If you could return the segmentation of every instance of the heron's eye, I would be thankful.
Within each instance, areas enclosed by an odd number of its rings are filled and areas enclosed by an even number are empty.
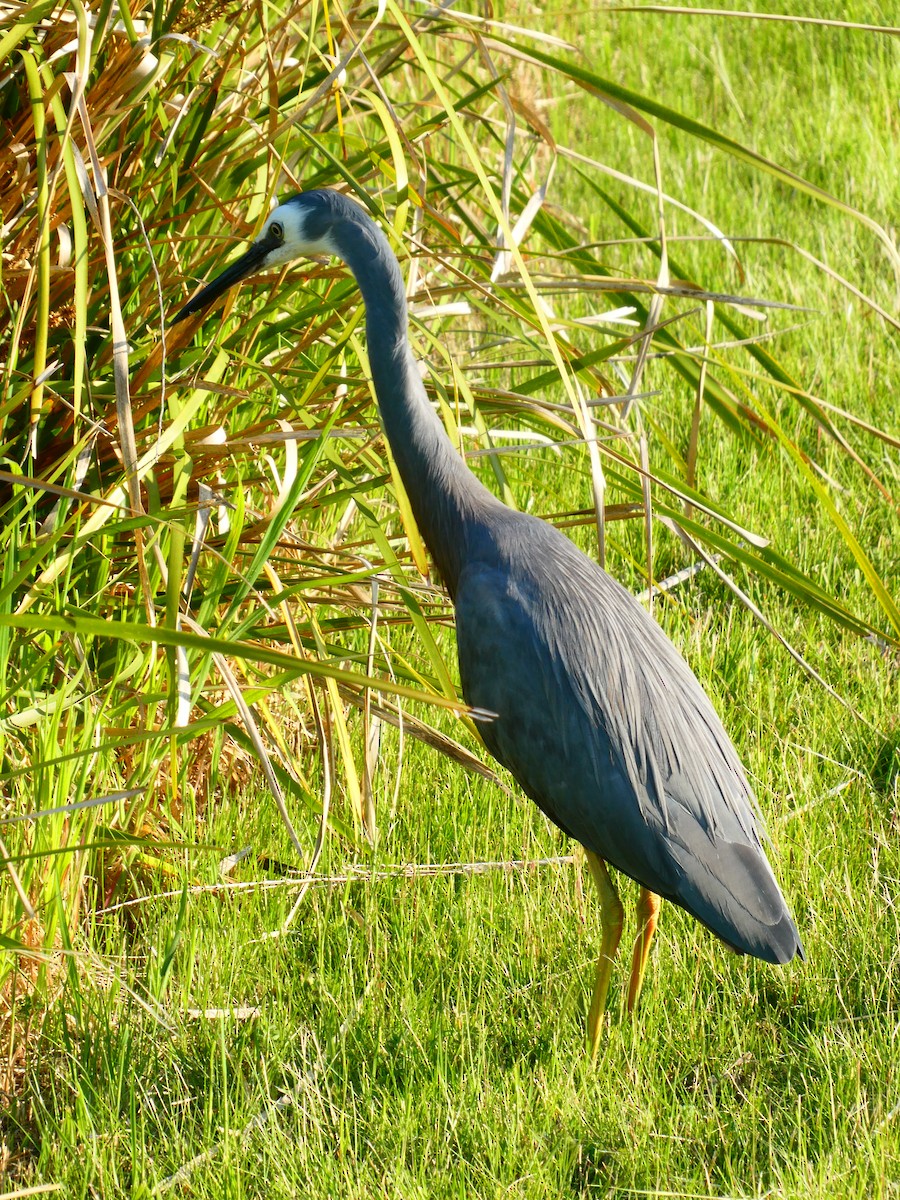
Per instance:
[[[278,222],[274,222],[269,227],[268,233],[276,242],[281,243],[284,241],[284,228],[282,224]]]

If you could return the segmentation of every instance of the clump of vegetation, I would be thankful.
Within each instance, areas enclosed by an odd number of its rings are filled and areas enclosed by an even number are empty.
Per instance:
[[[895,1011],[885,965],[897,951],[878,914],[890,869],[880,860],[897,817],[896,728],[884,726],[900,637],[896,584],[898,442],[887,397],[896,389],[898,250],[887,228],[894,167],[879,138],[897,119],[873,106],[897,76],[896,43],[872,33],[717,22],[702,54],[673,18],[610,17],[589,56],[577,31],[542,14],[477,15],[396,7],[103,5],[93,13],[76,3],[22,5],[0,25],[2,312],[0,327],[0,781],[3,791],[0,990],[11,1146],[23,1179],[64,1177],[68,1188],[148,1189],[198,1152],[223,1144],[238,1194],[342,1193],[433,1194],[428,1164],[473,1195],[532,1171],[547,1195],[563,1167],[570,1190],[694,1186],[828,1195],[827,1146],[844,1181],[854,1136],[882,1163],[891,1116],[874,1041],[853,1047],[858,1024]],[[652,603],[721,704],[759,782],[812,959],[807,975],[774,976],[730,962],[686,925],[665,949],[659,998],[644,1001],[652,1048],[624,1029],[603,1066],[609,1086],[559,1068],[577,1042],[588,954],[570,919],[570,873],[495,874],[471,864],[560,858],[569,848],[496,786],[482,794],[477,739],[459,725],[449,606],[435,583],[377,425],[355,285],[339,263],[308,263],[241,289],[216,316],[168,329],[166,316],[256,232],[274,197],[317,186],[342,186],[386,224],[407,274],[416,349],[451,437],[505,499],[556,520]],[[301,1064],[301,1155],[251,1130],[273,1172],[265,1185],[242,1176],[237,1137],[269,1092],[266,1063]],[[213,1032],[190,1012],[232,1011],[258,974],[280,1015],[266,1035]],[[224,930],[211,905],[228,903],[219,867],[249,841],[244,880],[275,883],[271,898]],[[732,72],[743,54],[772,85],[757,121],[798,121],[795,139],[762,146]],[[829,114],[821,154],[767,61],[774,46]],[[708,98],[709,114],[625,64],[651,28],[672,79]],[[296,892],[286,867],[319,867],[293,932],[244,961],[251,930],[283,928]],[[672,1142],[664,1149],[621,1090],[625,1078],[650,1086]],[[797,1110],[829,1085],[834,1116],[804,1127]],[[579,1132],[578,1099],[585,1091],[614,1115]],[[835,975],[859,983],[852,997],[831,987]],[[664,1006],[685,996],[683,1022]],[[734,1054],[745,1021],[755,1035]]]

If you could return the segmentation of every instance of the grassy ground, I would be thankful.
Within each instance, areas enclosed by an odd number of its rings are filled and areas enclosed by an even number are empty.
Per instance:
[[[860,716],[856,717],[808,676],[708,571],[656,611],[714,699],[754,779],[774,842],[773,861],[801,930],[809,961],[778,970],[729,955],[689,918],[667,906],[636,1023],[621,1016],[617,975],[608,1036],[594,1064],[584,1058],[583,1028],[597,939],[597,907],[586,876],[565,862],[519,871],[400,876],[391,865],[557,859],[572,848],[520,795],[491,785],[423,746],[385,730],[377,797],[381,834],[377,850],[351,853],[337,837],[327,842],[317,884],[285,937],[274,937],[294,900],[289,889],[180,895],[185,882],[216,882],[218,853],[193,852],[141,890],[176,894],[88,920],[67,971],[54,976],[40,1036],[4,1118],[16,1184],[60,1183],[64,1196],[355,1197],[625,1196],[870,1198],[900,1194],[900,1025],[897,898],[900,875],[896,653],[864,641],[752,576],[734,572],[768,617]],[[899,43],[857,33],[673,16],[557,13],[505,13],[577,38],[592,68],[737,137],[886,223],[896,219]],[[820,397],[895,431],[896,343],[869,309],[782,243],[742,246],[745,281],[715,246],[673,242],[669,250],[692,276],[810,308],[772,347],[789,371]],[[663,187],[731,233],[801,244],[894,312],[896,283],[875,238],[848,218],[661,127]],[[866,582],[814,493],[767,443],[727,439],[715,421],[703,421],[702,483],[721,504],[876,625],[882,622]],[[759,395],[833,480],[833,495],[884,580],[897,582],[898,516],[840,450],[823,442],[792,397],[761,382]],[[242,878],[277,877],[297,856],[257,782],[228,787],[203,811],[195,841],[229,851],[252,846]],[[557,140],[652,182],[649,139],[574,91],[545,109]],[[519,503],[543,512],[588,506],[588,474],[545,454],[508,468]],[[651,462],[663,454],[663,434],[682,439],[693,398],[650,363]],[[586,239],[608,237],[585,183],[563,162],[551,194],[583,214]],[[898,487],[898,449],[847,431],[889,487]],[[628,555],[640,561],[641,530],[612,525],[612,559],[629,583]],[[655,276],[647,250],[624,244],[603,250],[604,263]],[[660,530],[656,574],[684,564],[683,552]],[[886,8],[861,4],[847,19],[887,21]],[[697,232],[694,222],[672,215],[670,236]]]

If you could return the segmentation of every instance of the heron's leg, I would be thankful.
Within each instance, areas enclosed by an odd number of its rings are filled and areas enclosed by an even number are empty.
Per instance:
[[[627,1001],[628,1012],[633,1012],[639,999],[651,944],[657,924],[661,902],[659,896],[642,886],[637,906],[638,932],[634,947],[630,980]]]
[[[585,850],[587,861],[599,894],[601,909],[601,945],[587,1027],[589,1049],[593,1056],[598,1046],[612,968],[623,927],[623,908],[617,892],[604,862],[589,850]]]

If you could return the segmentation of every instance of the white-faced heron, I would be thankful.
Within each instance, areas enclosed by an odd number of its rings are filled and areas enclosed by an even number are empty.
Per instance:
[[[416,520],[455,607],[460,679],[467,704],[497,715],[480,726],[485,745],[554,823],[583,845],[601,900],[601,948],[588,1023],[589,1042],[597,1046],[613,961],[622,932],[623,908],[605,863],[639,882],[638,925],[626,1005],[633,1010],[639,997],[661,897],[679,904],[735,950],[780,965],[804,951],[761,843],[750,788],[736,751],[701,686],[676,649],[631,594],[549,523],[505,506],[476,479],[456,452],[430,403],[410,348],[404,282],[395,256],[377,224],[354,201],[329,189],[299,194],[273,210],[251,248],[182,308],[175,321],[199,312],[243,277],[304,256],[336,255],[349,265],[365,300],[368,353],[381,420]]]

